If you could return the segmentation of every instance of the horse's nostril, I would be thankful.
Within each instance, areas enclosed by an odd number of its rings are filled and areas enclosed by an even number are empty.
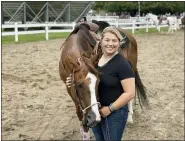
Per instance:
[[[91,123],[86,124],[91,128],[94,127],[100,122],[95,121]]]
[[[88,114],[86,117],[88,122],[91,121],[91,117],[92,119],[91,115]]]
[[[101,121],[101,117],[99,116],[97,116],[96,119],[97,122],[100,122]]]

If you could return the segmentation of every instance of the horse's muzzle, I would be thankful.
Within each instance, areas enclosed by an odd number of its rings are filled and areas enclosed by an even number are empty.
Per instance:
[[[97,116],[93,113],[95,112],[91,112],[87,114],[85,123],[86,125],[87,126],[91,128],[96,126],[101,120],[101,117],[99,116]]]

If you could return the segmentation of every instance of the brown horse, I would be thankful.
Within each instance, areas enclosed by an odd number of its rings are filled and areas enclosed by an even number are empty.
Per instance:
[[[69,88],[67,87],[66,87],[69,94],[75,104],[76,108],[76,112],[78,117],[82,124],[84,129],[84,131],[88,132],[89,127],[93,127],[99,123],[101,119],[99,111],[99,104],[98,100],[97,87],[99,83],[99,79],[98,75],[99,73],[95,68],[94,66],[96,65],[98,61],[101,56],[101,50],[102,49],[97,46],[99,45],[94,38],[89,32],[90,28],[87,24],[81,24],[75,28],[66,40],[62,46],[61,59],[60,57],[59,66],[59,70],[60,76],[63,82],[65,83],[66,81],[66,77],[70,76],[71,73],[72,75],[72,82],[73,86]]]

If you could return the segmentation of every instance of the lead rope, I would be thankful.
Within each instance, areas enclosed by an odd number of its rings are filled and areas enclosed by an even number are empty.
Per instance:
[[[105,117],[105,121],[106,129],[106,137],[108,141],[111,141],[110,134],[109,130],[107,117]]]

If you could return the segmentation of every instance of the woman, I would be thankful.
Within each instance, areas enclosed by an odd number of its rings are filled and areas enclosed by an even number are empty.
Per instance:
[[[100,44],[102,48],[103,54],[99,61],[97,68],[102,73],[100,76],[100,81],[98,89],[99,93],[100,102],[102,106],[100,110],[100,115],[101,113],[102,118],[101,122],[96,126],[92,128],[96,140],[121,140],[125,126],[127,121],[128,113],[128,105],[127,105],[130,100],[134,98],[135,94],[135,81],[134,74],[129,63],[119,52],[120,45],[123,41],[123,38],[120,33],[116,28],[112,27],[108,27],[103,30],[102,37]],[[66,85],[70,86],[70,78],[67,78]]]

